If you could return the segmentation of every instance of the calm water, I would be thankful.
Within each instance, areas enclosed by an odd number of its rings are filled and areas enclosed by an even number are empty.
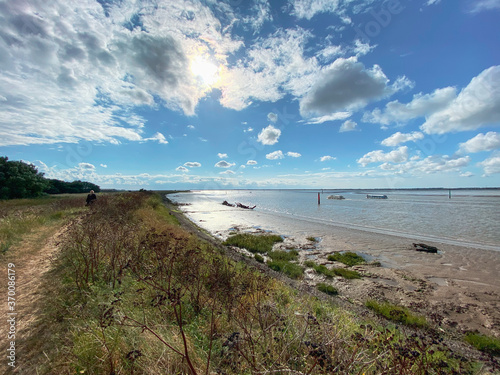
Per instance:
[[[452,190],[452,199],[448,198],[448,191],[438,190],[406,190],[369,192],[371,191],[325,190],[321,195],[321,205],[317,203],[318,190],[250,190],[198,191],[175,195],[172,200],[183,203],[192,203],[188,210],[193,211],[220,211],[220,219],[236,211],[248,211],[243,209],[226,208],[220,204],[223,200],[257,206],[254,212],[266,213],[277,220],[293,217],[296,221],[313,222],[324,225],[338,225],[385,233],[415,236],[421,236],[461,242],[471,245],[475,244],[492,245],[500,249],[500,189],[493,190]],[[366,193],[377,194],[386,194],[389,199],[366,199]],[[341,194],[347,199],[341,200],[327,200],[329,194]]]

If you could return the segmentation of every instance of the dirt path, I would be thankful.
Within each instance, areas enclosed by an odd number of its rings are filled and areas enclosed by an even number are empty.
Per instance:
[[[0,305],[0,312],[2,317],[0,325],[0,373],[15,373],[22,374],[26,360],[31,356],[30,349],[26,347],[26,343],[32,334],[36,322],[41,316],[42,299],[44,294],[43,286],[44,276],[51,268],[52,263],[58,250],[58,239],[65,230],[66,226],[45,226],[29,234],[18,244],[12,247],[1,261],[1,268],[0,287],[2,298]],[[8,272],[9,268],[15,272],[15,294],[10,301],[15,303],[9,307],[8,303],[9,285]],[[15,358],[7,358],[12,351],[13,346],[15,350]],[[15,367],[12,366],[12,359],[14,359]],[[12,295],[12,284],[10,286]]]

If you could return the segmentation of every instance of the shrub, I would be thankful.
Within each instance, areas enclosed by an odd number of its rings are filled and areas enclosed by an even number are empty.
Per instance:
[[[254,257],[255,260],[261,263],[264,263],[264,258],[259,254],[255,254]]]
[[[368,300],[365,305],[374,311],[378,314],[390,320],[402,323],[410,326],[421,327],[426,327],[428,324],[425,317],[418,315],[414,314],[408,309],[404,307],[400,306],[394,305],[388,302],[380,303],[374,300]]]
[[[335,253],[328,256],[328,260],[331,261],[338,261],[345,264],[349,266],[365,263],[365,262],[364,258],[353,252],[347,252],[343,253]]]
[[[338,295],[338,290],[334,287],[330,285],[324,283],[320,283],[316,285],[317,289],[322,292],[332,296],[337,295]]]
[[[230,237],[223,243],[224,245],[235,246],[240,248],[244,248],[253,253],[265,253],[271,251],[274,244],[283,241],[282,237],[277,235],[255,235],[247,233],[240,233]]]
[[[278,272],[281,272],[285,274],[289,277],[293,279],[299,279],[302,275],[304,271],[304,269],[300,266],[296,264],[287,261],[279,260],[274,260],[267,263],[270,268]]]
[[[465,340],[472,345],[477,349],[497,356],[500,355],[500,339],[484,335],[477,333],[469,333],[465,336]]]

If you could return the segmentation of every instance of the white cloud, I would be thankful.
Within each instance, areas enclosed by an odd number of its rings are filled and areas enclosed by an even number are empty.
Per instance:
[[[195,129],[195,126],[193,125],[188,125],[187,128],[193,130]]]
[[[256,165],[257,163],[257,161],[253,160],[248,160],[246,164],[249,165]]]
[[[336,160],[336,157],[333,157],[329,155],[324,155],[326,156],[322,156],[320,159],[321,163],[322,162],[333,160]]]
[[[87,163],[81,162],[83,163],[79,163],[78,166],[80,169],[95,170],[95,166],[93,164]]]
[[[246,128],[248,129],[244,129],[244,132],[253,132],[254,129],[251,127]]]
[[[153,137],[149,138],[146,138],[143,140],[148,141],[158,141],[158,143],[162,144],[166,144],[170,143],[168,142],[163,134],[159,132],[157,132]]]
[[[449,132],[454,132],[470,130],[474,130],[487,125],[500,125],[500,66],[493,66],[481,72],[477,77],[474,77],[471,81],[449,105],[443,109],[430,115],[420,129],[428,134],[441,134]]]
[[[292,157],[297,158],[303,156],[299,153],[295,152],[287,152],[286,155]]]
[[[402,143],[405,143],[411,141],[415,142],[424,138],[424,137],[423,133],[419,132],[405,133],[397,132],[385,139],[381,142],[382,145],[391,147],[396,146]]]
[[[478,13],[483,11],[487,11],[491,10],[500,9],[500,0],[477,0],[475,1],[471,1],[470,13]]]
[[[361,108],[370,102],[382,99],[391,95],[404,87],[412,85],[406,78],[401,77],[390,87],[389,80],[378,65],[374,65],[371,69],[366,69],[362,63],[358,62],[356,57],[351,57],[347,59],[343,58],[339,58],[319,74],[315,83],[305,97],[300,100],[300,110],[302,115],[306,117],[311,114],[324,115],[328,115],[334,112],[350,110],[355,110]]]
[[[489,158],[484,160],[484,161],[477,164],[482,167],[483,167],[485,175],[488,176],[494,174],[500,173],[500,154],[497,153]]]
[[[351,116],[353,114],[350,112],[337,112],[330,115],[328,115],[312,118],[310,119],[305,123],[310,124],[321,124],[325,122],[330,121],[343,120]]]
[[[201,167],[201,163],[197,162],[188,162],[184,163],[184,166],[191,168],[194,168]]]
[[[451,158],[445,155],[444,156],[438,155],[432,155],[420,161],[410,162],[402,167],[414,172],[412,173],[418,172],[426,174],[430,174],[434,173],[443,172],[457,171],[462,167],[466,167],[470,162],[470,157]]]
[[[475,175],[472,172],[468,171],[464,172],[459,174],[461,175],[458,176],[463,177],[471,177]]]
[[[101,164],[99,165],[103,168],[107,168],[107,165],[105,164]]]
[[[284,157],[284,156],[281,150],[277,150],[279,151],[275,151],[268,154],[266,156],[267,159],[272,160],[283,159]]]
[[[183,166],[180,166],[175,169],[178,171],[183,172],[187,172],[190,170],[188,169],[187,168]]]
[[[398,101],[394,101],[390,102],[386,105],[385,110],[376,109],[370,113],[365,113],[362,121],[386,125],[393,123],[404,123],[412,119],[420,117],[428,116],[447,107],[456,97],[456,89],[451,87],[441,89],[437,89],[431,94],[425,94],[420,93],[414,96],[411,103],[403,104]]]
[[[217,154],[220,159],[228,158],[228,154],[224,153],[219,153]]]
[[[308,20],[312,19],[316,14],[323,13],[335,13],[339,8],[339,1],[335,0],[291,0],[290,3],[292,6],[292,14],[298,18],[304,18]]]
[[[215,164],[215,167],[222,168],[229,168],[235,165],[235,163],[230,163],[224,160],[221,160]]]
[[[339,132],[347,132],[356,130],[357,126],[357,123],[351,120],[346,120],[341,126],[339,130]]]
[[[272,112],[271,112],[267,115],[267,119],[271,122],[276,123],[278,119],[278,115]]]
[[[408,157],[408,146],[402,146],[397,149],[392,151],[388,153],[384,153],[382,150],[378,150],[372,151],[366,154],[361,158],[356,161],[363,167],[371,163],[382,163],[386,162],[397,163],[401,163],[407,161]]]
[[[478,152],[494,150],[500,148],[500,134],[496,132],[489,132],[485,134],[479,133],[474,137],[459,145],[459,153],[474,153]]]
[[[269,125],[261,131],[258,135],[258,141],[262,143],[264,145],[273,145],[278,142],[278,138],[279,138],[281,134],[281,130],[278,129],[271,125]]]
[[[440,0],[427,0],[426,5],[428,6],[438,4],[442,1]]]
[[[233,175],[235,174],[235,172],[231,170],[226,170],[222,172],[220,172],[220,174]]]

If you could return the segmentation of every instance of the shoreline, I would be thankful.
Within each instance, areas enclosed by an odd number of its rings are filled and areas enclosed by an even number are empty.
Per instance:
[[[362,265],[353,267],[364,276],[359,280],[332,279],[327,281],[340,291],[339,297],[363,306],[367,299],[385,300],[407,307],[416,312],[425,315],[430,321],[441,329],[463,333],[474,331],[500,338],[500,282],[498,278],[500,271],[500,251],[481,249],[433,240],[402,237],[391,233],[381,233],[332,224],[322,225],[301,221],[300,230],[290,230],[298,219],[291,217],[285,218],[278,223],[269,219],[264,212],[232,209],[233,214],[226,221],[220,212],[197,211],[189,206],[182,206],[182,212],[190,220],[216,237],[223,240],[232,232],[266,233],[271,232],[284,236],[286,241],[276,247],[299,249],[301,263],[310,258],[320,264],[331,265],[327,258],[330,253],[341,251],[353,251],[365,257],[369,262],[380,261],[381,267]],[[412,246],[412,242],[421,242],[438,247],[439,252],[435,254],[416,252]],[[307,269],[302,282],[310,286],[325,280],[311,269]],[[319,242],[312,244],[308,237],[318,238]]]

